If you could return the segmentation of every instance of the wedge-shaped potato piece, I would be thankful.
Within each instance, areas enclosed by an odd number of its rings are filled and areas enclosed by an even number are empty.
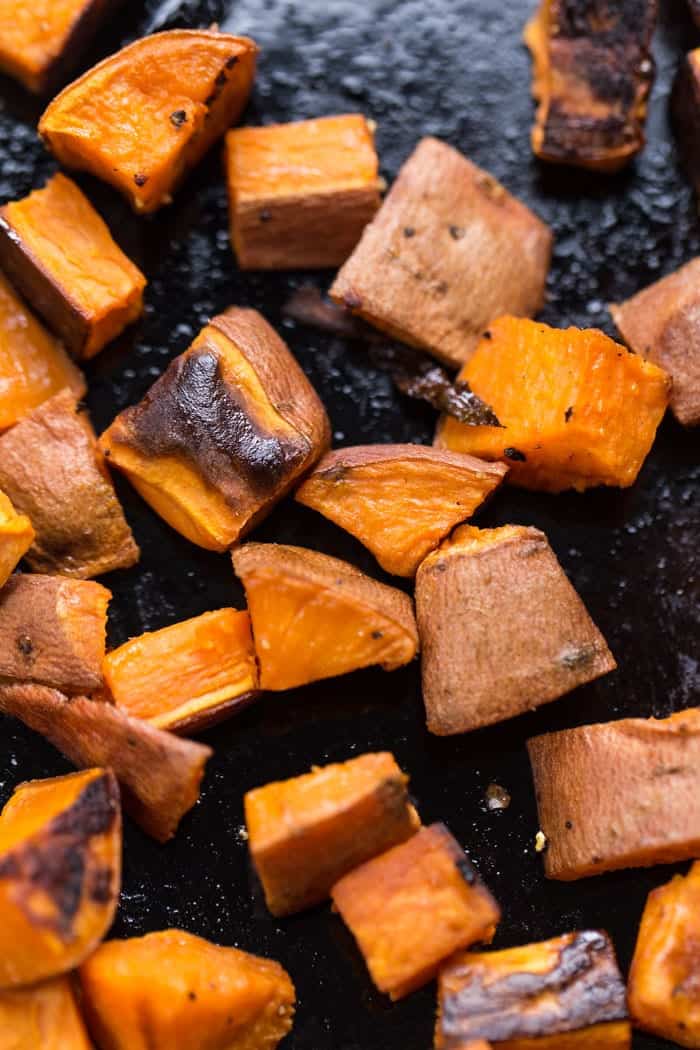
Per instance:
[[[87,415],[79,411],[72,392],[65,390],[46,401],[8,432],[0,437],[0,484],[17,508],[31,519],[36,535],[26,560],[35,571],[79,578],[86,578],[134,565],[140,554],[98,449],[95,435]]]
[[[330,292],[334,299],[390,335],[429,352],[449,365],[457,367],[469,358],[488,322],[506,312],[530,316],[541,308],[551,252],[552,237],[549,228],[493,178],[447,144],[432,138],[425,138],[405,164],[375,219],[367,227],[358,246],[340,271]]]
[[[467,426],[446,415],[439,422],[435,443],[438,447],[468,453],[489,460],[507,460],[511,466],[508,481],[526,488],[557,492],[572,488],[582,491],[596,485],[632,486],[651,447],[669,400],[671,382],[664,371],[623,348],[597,329],[557,329],[522,318],[503,317],[491,324],[475,353],[459,375],[480,398],[492,407],[502,426]]]
[[[202,730],[229,716],[255,698],[258,693],[258,672],[248,612],[226,608],[196,617],[132,639],[107,655],[104,662],[104,677],[115,703],[129,714],[145,719],[158,728],[182,731]]]
[[[407,796],[408,779],[389,752],[365,754],[346,762],[313,769],[311,773],[280,782],[273,782],[247,793],[244,800],[249,846],[254,865],[262,883],[268,908],[277,916],[290,914],[318,903],[328,896],[334,884],[351,869],[410,837],[419,828],[419,819]]]
[[[175,30],[141,38],[97,65],[67,87],[49,104],[38,125],[45,143],[65,167],[87,170],[115,186],[126,196],[137,212],[151,212],[168,203],[179,182],[242,112],[248,100],[255,73],[257,48],[253,40],[208,30]]]
[[[118,784],[111,770],[95,768],[83,772],[19,785],[0,816],[0,989],[29,984],[70,971],[91,953],[105,935],[115,915],[120,890],[122,834]]]
[[[361,446],[330,451],[296,492],[296,500],[318,511],[359,539],[374,555],[385,571],[401,576],[413,576],[421,562],[457,524],[470,517],[501,482],[507,471],[506,466],[419,445],[403,444]]]
[[[61,976],[24,988],[17,988],[0,992],[0,1050],[93,1050],[77,1003],[70,977]]]
[[[363,115],[351,114],[291,123],[237,129],[227,133],[225,155],[227,171],[232,243],[241,269],[276,269],[337,267],[347,259],[380,204],[380,185],[373,130]]]
[[[175,359],[139,404],[121,412],[99,442],[110,463],[125,472],[136,489],[170,525],[199,546],[223,552],[257,523],[329,446],[329,422],[318,396],[282,340],[257,311],[235,307],[216,317],[204,328],[187,351]]]
[[[249,543],[233,552],[233,565],[245,587],[260,670],[261,688],[269,690],[283,690],[378,664],[385,670],[394,670],[412,660],[418,651],[418,637],[411,599],[402,592],[377,582],[346,562],[303,548],[284,545]]]
[[[9,498],[0,489],[0,588],[2,588],[20,560],[29,549],[34,539],[35,534],[29,518],[24,515],[17,513]]]
[[[439,973],[439,998],[435,1042],[436,1050],[465,1050],[476,1037],[487,1038],[496,1050],[502,1047],[508,1050],[628,1050],[632,1042],[625,998],[625,987],[619,971],[613,947],[607,934],[599,931],[583,931],[569,934],[543,942],[495,952],[461,953],[446,963]]]
[[[533,96],[539,105],[532,133],[532,149],[543,160],[605,172],[617,172],[643,148],[648,99],[654,77],[654,64],[650,49],[657,18],[658,0],[628,0],[612,5],[606,0],[540,0],[540,7],[525,29],[525,39],[533,58]]]
[[[79,968],[86,1014],[100,1046],[114,1050],[209,1050],[273,1050],[292,1027],[296,994],[290,977],[278,963],[233,948],[222,947],[181,930],[170,929],[131,939],[107,941]]]
[[[700,192],[700,47],[689,52],[681,61],[674,84],[671,99],[671,110],[674,126],[689,178],[698,195]]]
[[[416,581],[416,609],[421,642],[423,691],[429,731],[441,735],[461,733],[510,718],[559,697],[575,688],[615,669],[616,663],[606,643],[559,564],[544,534],[535,529],[513,525],[485,531],[464,525],[420,566]]]
[[[420,830],[409,839],[352,871],[333,886],[332,895],[334,905],[355,937],[375,985],[394,1000],[401,998],[432,979],[442,961],[456,951],[478,942],[490,942],[500,917],[500,910],[466,855],[444,824],[434,824]]]
[[[544,855],[547,878],[571,880],[616,869],[676,862],[700,856],[700,709],[693,708],[664,719],[627,719],[543,735],[527,742],[536,787],[540,824],[549,845]]]

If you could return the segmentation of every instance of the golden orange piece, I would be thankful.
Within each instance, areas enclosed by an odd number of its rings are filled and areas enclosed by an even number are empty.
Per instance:
[[[93,1050],[78,1006],[70,977],[61,976],[39,984],[0,992],[0,1050]]]
[[[0,489],[0,588],[2,588],[20,560],[30,547],[34,539],[35,534],[29,518],[25,515],[17,513],[9,498]]]

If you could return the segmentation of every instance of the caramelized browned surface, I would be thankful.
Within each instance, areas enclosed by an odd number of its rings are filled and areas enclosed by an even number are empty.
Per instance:
[[[62,976],[35,985],[0,992],[0,1050],[93,1050],[77,1003],[70,977]]]

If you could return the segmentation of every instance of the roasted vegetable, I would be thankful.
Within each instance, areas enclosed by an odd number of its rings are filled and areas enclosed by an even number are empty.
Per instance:
[[[39,122],[39,133],[63,166],[86,170],[117,187],[126,196],[137,212],[151,212],[168,203],[179,182],[241,113],[247,102],[255,73],[257,47],[252,40],[209,30],[175,30],[141,38],[97,65],[63,90],[50,104]]]
[[[665,719],[625,719],[610,723],[590,725],[537,737],[528,742],[538,801],[540,825],[548,844],[544,856],[547,878],[571,880],[616,869],[668,863],[700,857],[700,708],[680,712]]]
[[[324,457],[296,493],[297,501],[318,511],[359,539],[374,555],[385,571],[401,576],[413,576],[421,562],[457,524],[470,517],[501,482],[508,468],[501,464],[489,464],[474,458],[417,445],[404,444],[360,446],[333,451]]]
[[[484,531],[464,525],[419,567],[416,582],[416,609],[421,642],[423,693],[429,731],[441,735],[465,732],[522,714],[612,670],[617,667],[606,643],[559,564],[543,532],[517,525]]]
[[[525,39],[533,58],[533,96],[539,105],[532,133],[532,149],[543,160],[605,172],[615,172],[631,160],[643,147],[648,98],[654,78],[654,64],[650,49],[658,11],[658,0],[625,0],[615,3],[605,0],[540,0],[540,7],[525,29]]]
[[[288,975],[278,963],[233,948],[222,947],[180,930],[170,929],[127,940],[112,940],[103,944],[80,968],[84,1005],[91,1030],[104,1050],[273,1050],[292,1027],[296,992]]]
[[[78,1007],[70,978],[62,976],[29,987],[0,991],[0,1050],[93,1050]]]
[[[687,427],[700,424],[700,256],[641,291],[623,303],[611,305],[610,310],[616,325],[629,346],[637,353],[661,367],[672,379],[670,407],[679,422]]]
[[[104,663],[104,677],[115,703],[130,714],[149,721],[158,728],[182,731],[202,730],[229,716],[252,700],[258,693],[258,673],[248,612],[226,608],[196,617],[130,640],[106,656]]]
[[[109,462],[124,472],[143,497],[171,525],[193,542],[210,549],[223,551],[256,525],[328,447],[330,432],[326,413],[314,390],[282,340],[256,310],[232,308],[211,320],[186,352],[175,359],[139,404],[121,412],[99,442]]]
[[[411,599],[398,590],[379,583],[345,562],[305,548],[274,544],[249,543],[233,552],[233,565],[245,587],[260,670],[261,688],[275,691],[282,690],[378,664],[385,670],[394,670],[414,659],[418,648],[418,637]]]
[[[65,973],[83,961],[103,938],[114,918],[120,890],[122,833],[118,785],[110,770],[95,768],[77,774],[20,784],[0,815],[0,988],[18,987]]]
[[[29,518],[24,515],[17,513],[9,498],[0,489],[0,589],[2,588],[20,560],[30,547],[34,539],[35,534]]]
[[[500,917],[499,908],[464,852],[443,824],[434,824],[420,830],[407,841],[357,868],[338,882],[332,889],[333,902],[356,939],[375,985],[394,1000],[404,997],[433,978],[441,962],[455,951],[481,941],[490,942]]]
[[[629,1050],[631,1039],[625,997],[625,988],[608,935],[598,930],[567,934],[544,942],[493,952],[459,954],[445,964],[439,975],[439,1000],[435,1042],[436,1050],[466,1050],[479,1037],[487,1038],[496,1050],[501,1047],[511,1050]]]
[[[292,123],[235,129],[227,134],[225,148],[231,223],[231,238],[241,270],[337,267],[343,263],[355,247],[365,227],[380,206],[380,182],[372,127],[362,115],[343,115]]]
[[[673,88],[671,99],[671,110],[673,121],[688,175],[695,189],[696,193],[700,195],[700,47],[689,52],[681,61]]]
[[[310,907],[326,898],[337,881],[353,868],[410,837],[418,828],[419,820],[407,794],[408,777],[402,773],[391,753],[365,754],[344,763],[313,769],[311,773],[285,781],[269,783],[244,795],[245,815],[251,856],[264,890],[268,908],[274,915],[283,916]]]
[[[484,329],[493,318],[510,311],[522,315],[533,315],[542,305],[551,252],[551,230],[492,177],[448,145],[433,138],[425,138],[405,164],[375,219],[367,227],[357,248],[340,271],[331,290],[332,298],[394,337],[427,351],[455,368],[468,359]]]
[[[80,358],[91,358],[141,315],[146,278],[115,243],[105,223],[73,181],[59,173],[49,180],[43,189],[33,191],[28,197],[0,208],[0,263],[19,290],[36,309],[73,354]]]
[[[465,426],[446,416],[439,422],[435,445],[492,460],[507,460],[510,466],[509,481],[527,488],[556,492],[571,488],[581,491],[594,485],[630,486],[635,480],[650,449],[669,400],[670,381],[665,372],[614,342],[599,330],[557,329],[522,318],[502,317],[492,324],[461,374],[476,394],[492,407],[503,427]]]

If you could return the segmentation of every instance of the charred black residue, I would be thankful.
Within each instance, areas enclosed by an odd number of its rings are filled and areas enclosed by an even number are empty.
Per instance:
[[[148,181],[148,175],[138,173],[133,175],[133,180],[137,187],[143,187]]]
[[[268,223],[272,218],[272,214],[269,209],[262,209],[259,214],[259,219],[261,223]]]
[[[212,90],[208,97],[205,100],[205,104],[208,108],[217,100],[227,83],[228,79],[225,70],[221,70],[217,75],[214,81],[214,85]],[[230,68],[229,66],[230,58],[226,64],[226,68]]]
[[[649,39],[656,22],[657,0],[553,0],[550,23],[556,27],[555,37],[576,39],[591,40],[606,48],[627,49],[639,47]]]
[[[26,634],[22,634],[17,637],[16,642],[18,651],[27,662],[33,662],[35,657],[34,646],[31,637]]]
[[[187,114],[185,110],[181,109],[173,112],[170,116],[170,121],[176,129],[180,129],[187,121]]]
[[[111,828],[117,815],[119,804],[118,796],[114,789],[112,780],[105,775],[91,781],[84,789],[70,808],[63,812],[52,821],[48,828],[49,834],[79,836],[88,837],[105,833]]]
[[[514,447],[505,447],[503,455],[509,460],[515,462],[526,462],[527,458],[526,454],[520,450]]]
[[[408,239],[414,238],[416,232],[414,227],[410,226],[406,226],[403,230],[403,236]]]
[[[570,422],[574,412],[573,406],[569,406],[566,410],[564,414],[564,418],[566,423]]]
[[[449,233],[453,240],[458,241],[464,238],[466,232],[464,228],[456,225],[449,225]]]
[[[238,60],[238,56],[232,54],[227,60],[225,64],[226,68],[230,70],[237,64]]]

